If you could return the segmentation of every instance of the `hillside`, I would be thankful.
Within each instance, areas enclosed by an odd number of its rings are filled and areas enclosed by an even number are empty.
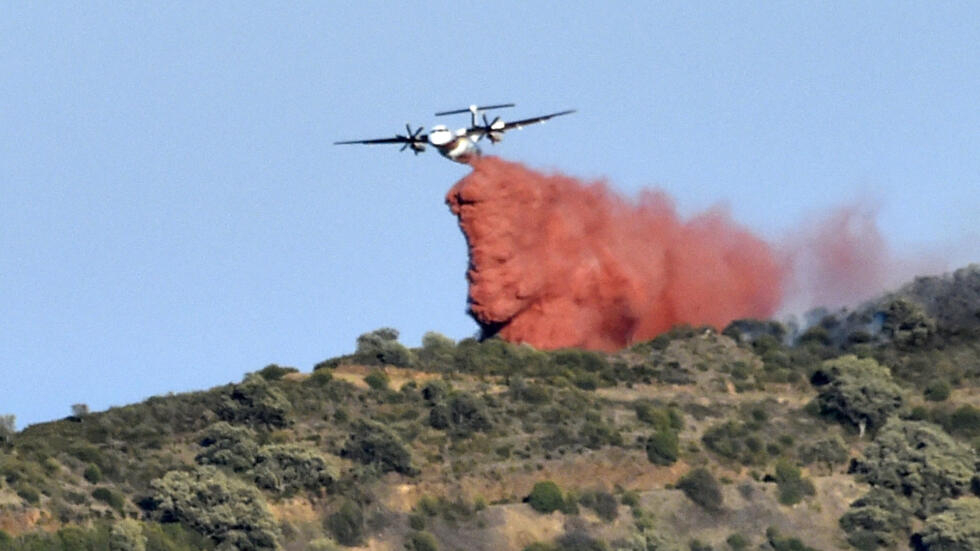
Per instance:
[[[612,354],[575,350],[541,351],[496,339],[455,341],[431,332],[415,350],[399,344],[397,330],[381,329],[360,336],[354,354],[322,361],[309,373],[272,364],[236,383],[193,393],[153,397],[141,403],[34,425],[16,433],[0,428],[0,550],[382,549],[437,550],[685,550],[980,549],[980,266],[973,265],[944,277],[919,278],[897,291],[849,311],[814,313],[805,328],[773,321],[741,320],[723,329],[678,327],[649,341]]]

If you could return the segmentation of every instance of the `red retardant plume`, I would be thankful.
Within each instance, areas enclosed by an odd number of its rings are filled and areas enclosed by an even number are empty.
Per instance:
[[[470,312],[486,336],[497,334],[511,342],[524,342],[543,349],[573,347],[612,351],[653,337],[680,323],[723,327],[736,318],[767,318],[780,306],[783,269],[769,245],[729,219],[723,211],[710,211],[683,221],[663,193],[645,192],[635,201],[624,200],[601,183],[588,184],[563,175],[548,175],[490,156],[472,161],[473,170],[450,190],[445,201],[456,215],[469,247],[470,266],[468,271]]]

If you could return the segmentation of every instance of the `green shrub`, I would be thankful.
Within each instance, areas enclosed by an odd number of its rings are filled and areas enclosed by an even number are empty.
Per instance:
[[[864,551],[872,551],[879,548],[889,549],[896,546],[905,539],[909,526],[910,511],[907,503],[893,492],[882,488],[872,488],[872,490],[851,504],[847,512],[840,518],[839,523],[846,534],[848,542],[853,546]]]
[[[585,532],[574,531],[563,534],[556,539],[556,545],[558,550],[563,551],[608,551],[608,547],[603,541],[593,537]]]
[[[800,444],[797,455],[808,464],[822,464],[831,469],[835,466],[844,464],[848,458],[848,450],[846,445],[840,437],[835,435],[831,437],[816,440],[812,442]]]
[[[356,362],[367,365],[391,365],[401,367],[409,367],[415,362],[412,353],[398,341],[399,332],[392,328],[382,328],[371,332],[360,335],[357,339],[357,347],[353,358]]]
[[[112,527],[109,542],[109,551],[145,551],[148,538],[144,536],[141,523],[133,519],[124,519],[115,523]]]
[[[980,409],[968,404],[964,404],[956,409],[951,415],[949,424],[951,433],[970,438],[980,436]]]
[[[923,422],[892,419],[881,430],[875,439],[865,450],[865,458],[854,465],[854,470],[860,478],[874,486],[890,490],[908,498],[913,513],[923,518],[941,509],[943,500],[960,496],[968,492],[975,469],[975,455],[973,451],[952,438],[937,426]]]
[[[915,537],[922,551],[975,551],[980,549],[980,499],[973,497],[953,501],[947,509],[926,519],[924,528]]]
[[[223,546],[243,551],[278,550],[279,527],[267,508],[264,499],[258,490],[236,478],[230,478],[212,466],[198,466],[190,471],[172,471],[151,483],[152,499],[148,505],[154,518],[161,521],[179,521],[201,534],[209,537]]]
[[[647,441],[645,446],[648,459],[654,464],[662,466],[668,466],[674,464],[678,457],[678,453],[679,443],[677,434],[670,429],[658,431],[652,434]]]
[[[677,487],[692,501],[708,511],[714,512],[721,511],[723,504],[723,499],[720,486],[717,481],[707,469],[700,467],[689,472],[677,482]]]
[[[301,490],[316,490],[328,486],[339,477],[339,467],[328,461],[318,452],[308,447],[296,444],[267,445],[259,450],[253,471],[256,484],[261,488],[272,491],[280,495],[290,495]]]
[[[199,464],[205,465],[207,464],[225,466],[236,472],[245,472],[254,466],[259,447],[256,438],[255,432],[246,427],[232,425],[226,422],[222,421],[210,425],[205,431],[199,443],[204,449],[196,456],[195,461]]]
[[[527,499],[527,501],[532,508],[541,513],[550,513],[562,509],[564,502],[562,491],[557,484],[551,481],[543,481],[535,484]]]
[[[408,536],[405,546],[407,551],[438,551],[438,545],[436,539],[431,533],[423,531],[413,531]]]
[[[726,539],[726,543],[732,551],[743,551],[749,548],[751,543],[749,539],[740,533],[733,533]]]
[[[785,505],[793,505],[800,502],[806,496],[812,496],[815,492],[815,488],[811,480],[802,478],[800,469],[785,459],[779,459],[776,464],[774,477],[779,489],[779,502]]]
[[[925,399],[932,401],[944,401],[949,398],[951,392],[951,388],[948,382],[942,379],[933,381],[926,386],[923,392]]]
[[[88,464],[83,473],[83,477],[89,482],[93,484],[99,483],[103,479],[102,473],[98,466],[92,463]]]
[[[580,504],[593,510],[599,518],[607,522],[612,522],[617,518],[619,513],[618,508],[619,504],[614,496],[604,491],[595,491],[584,494],[579,500]]]
[[[282,379],[286,375],[292,373],[296,373],[300,370],[292,367],[282,367],[275,364],[271,364],[256,373],[268,381],[274,381]]]
[[[386,426],[377,422],[365,420],[360,420],[354,426],[342,451],[341,455],[364,464],[376,466],[381,472],[395,471],[402,474],[413,475],[417,472],[412,463],[411,454],[399,438]]]
[[[125,504],[125,501],[122,495],[106,487],[98,487],[92,491],[92,497],[99,501],[105,503],[117,511],[122,511]]]
[[[873,359],[859,359],[851,354],[823,362],[821,370],[830,380],[829,384],[822,387],[817,399],[822,414],[834,417],[845,423],[858,428],[862,436],[866,428],[874,432],[903,407],[904,401],[902,390],[892,381],[889,369],[880,365]]]
[[[363,538],[364,522],[363,513],[357,504],[349,500],[344,502],[338,510],[326,518],[325,523],[325,527],[334,537],[341,544],[347,546],[356,546],[360,544]]]
[[[779,533],[777,529],[773,527],[769,527],[766,532],[767,540],[773,551],[816,551],[818,550],[805,545],[802,541],[797,538],[789,537],[784,537]]]
[[[261,376],[256,374],[249,374],[242,383],[233,386],[217,408],[217,412],[223,420],[234,423],[242,423],[269,428],[281,428],[287,426],[290,422],[289,415],[292,409],[289,402],[281,391]]]
[[[387,374],[382,369],[373,369],[364,379],[365,383],[371,388],[375,390],[383,390],[388,389],[390,380]]]

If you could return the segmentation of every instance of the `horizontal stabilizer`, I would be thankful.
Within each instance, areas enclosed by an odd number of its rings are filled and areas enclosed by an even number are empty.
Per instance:
[[[456,114],[467,113],[471,112],[472,110],[479,111],[484,111],[494,109],[514,107],[515,103],[510,103],[506,104],[502,104],[486,106],[473,107],[455,110],[441,112],[435,113],[435,116],[440,116]]]

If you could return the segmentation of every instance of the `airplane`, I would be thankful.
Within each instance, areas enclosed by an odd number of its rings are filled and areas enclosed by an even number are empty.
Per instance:
[[[442,155],[450,160],[464,164],[481,155],[481,151],[477,143],[485,137],[493,144],[500,142],[505,132],[514,129],[520,129],[531,124],[542,123],[552,118],[573,113],[576,110],[567,110],[541,116],[509,122],[504,121],[497,117],[490,121],[484,111],[513,107],[513,103],[486,106],[471,105],[467,108],[434,113],[436,117],[470,112],[471,116],[471,123],[469,127],[452,131],[445,125],[434,125],[426,135],[422,133],[424,128],[420,126],[414,132],[411,125],[406,122],[406,135],[398,134],[392,138],[344,141],[334,142],[334,145],[345,144],[403,144],[400,151],[410,148],[416,155],[425,151],[427,145],[432,145]]]

